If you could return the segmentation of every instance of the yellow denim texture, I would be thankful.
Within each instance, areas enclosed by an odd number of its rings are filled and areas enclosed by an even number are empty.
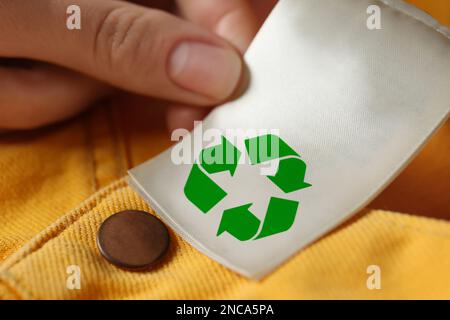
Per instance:
[[[126,170],[156,155],[170,145],[169,136],[164,127],[164,111],[160,105],[145,106],[119,99],[95,107],[85,114],[61,124],[29,132],[14,132],[0,135],[0,299],[277,299],[352,298],[375,299],[410,298],[450,299],[450,120],[438,131],[419,154],[391,185],[353,219],[304,249],[260,282],[249,280],[223,267],[199,252],[171,231],[171,252],[154,269],[143,272],[130,272],[112,266],[100,254],[95,244],[96,233],[102,222],[110,215],[125,209],[139,209],[155,214],[142,199],[128,187],[124,178]],[[412,1],[446,24],[450,26],[450,3],[446,1],[425,1]],[[366,271],[371,264],[381,267],[381,290],[368,290],[366,283],[369,276]],[[79,265],[81,272],[81,290],[71,290],[66,287],[69,265]]]

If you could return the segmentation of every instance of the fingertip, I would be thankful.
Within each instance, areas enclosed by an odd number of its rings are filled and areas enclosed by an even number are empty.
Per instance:
[[[215,27],[215,32],[227,40],[237,48],[241,53],[245,53],[248,47],[255,36],[259,28],[258,20],[256,16],[250,8],[246,7],[234,10],[227,13],[218,21]]]
[[[215,102],[219,102],[223,101],[232,95],[238,85],[241,78],[242,68],[243,63],[241,58],[237,52],[231,48],[225,48],[200,42],[186,41],[179,44],[171,53],[168,65],[168,73],[173,82],[179,86],[210,98]]]

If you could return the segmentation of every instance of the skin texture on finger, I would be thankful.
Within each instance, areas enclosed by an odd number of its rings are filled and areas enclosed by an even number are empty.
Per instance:
[[[184,17],[209,29],[224,37],[236,46],[243,54],[262,24],[277,2],[276,0],[254,0],[250,1],[244,0],[221,0],[217,1],[201,0],[194,1],[188,0],[177,0],[180,12]],[[174,105],[167,110],[167,127],[170,132],[176,129],[181,128],[192,130],[194,126],[194,121],[202,120],[212,110],[200,110],[194,106],[182,105]],[[241,80],[240,84],[245,85],[245,80]],[[243,70],[243,79],[247,74]],[[236,97],[241,94],[235,91]]]
[[[13,89],[0,92],[0,102],[8,105],[0,106],[1,117],[0,122],[0,127],[13,128],[31,128],[57,121],[75,114],[97,98],[103,96],[107,90],[104,84],[83,78],[80,74],[74,73],[74,79],[70,79],[70,74],[68,70],[63,71],[59,68],[41,65],[41,67],[35,68],[31,73],[20,70],[18,75],[2,72],[4,76],[12,75],[9,87]],[[197,110],[193,107],[179,106],[168,109],[168,124],[173,128],[175,123],[184,128],[192,128],[194,120],[201,120],[209,111]],[[174,5],[173,1],[159,0],[135,0],[130,2],[165,10],[170,10]],[[255,1],[255,11],[261,16],[266,14],[273,7],[270,3],[275,1],[269,0]],[[38,87],[30,87],[29,83],[33,83],[33,79],[45,79],[47,86],[39,83]],[[65,99],[58,105],[63,93],[71,100]],[[180,117],[175,113],[180,110]],[[14,65],[18,62],[11,59]],[[28,61],[20,61],[23,67],[23,63]],[[39,77],[39,72],[43,73]]]
[[[60,67],[39,63],[25,68],[17,67],[0,67],[0,128],[7,129],[30,129],[65,119],[78,113],[100,98],[107,95],[112,89],[108,86],[92,79]]]
[[[39,1],[16,0],[3,2],[0,8],[0,56],[22,57],[45,61],[67,67],[81,72],[126,90],[141,94],[199,105],[208,105],[224,101],[233,91],[239,80],[242,61],[236,51],[227,41],[200,27],[159,10],[151,9],[121,1],[109,0],[45,0]],[[211,54],[205,54],[206,59],[198,58],[206,48],[197,49],[198,46],[189,46],[189,50],[184,50],[184,59],[179,59],[178,64],[185,63],[185,68],[174,76],[185,75],[175,80],[171,73],[173,53],[178,45],[185,42],[208,45],[213,49]],[[82,30],[70,30],[66,29],[67,7],[74,4],[79,5],[82,13]],[[189,80],[189,75],[205,75],[210,80],[198,83]]]
[[[74,115],[88,107],[92,102],[101,98],[113,90],[104,84],[63,68],[25,59],[0,59],[0,128],[15,129],[31,129],[59,121]],[[173,7],[172,1],[160,0],[135,0],[131,2],[168,11]]]
[[[219,0],[215,1],[205,0],[177,0],[180,13],[185,18],[211,30],[229,41],[239,49],[243,54],[258,30],[259,26],[259,22],[250,4],[247,0]]]

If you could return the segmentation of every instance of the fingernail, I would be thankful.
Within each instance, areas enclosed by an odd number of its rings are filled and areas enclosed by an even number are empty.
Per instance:
[[[169,74],[173,81],[181,87],[219,101],[225,99],[231,95],[239,82],[242,68],[242,63],[238,54],[233,50],[198,42],[181,42],[173,51],[170,57],[168,69]]]

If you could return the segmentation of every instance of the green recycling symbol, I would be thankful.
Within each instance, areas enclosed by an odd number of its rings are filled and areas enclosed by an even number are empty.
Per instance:
[[[222,136],[222,140],[220,144],[203,149],[200,153],[198,160],[193,165],[184,188],[185,195],[189,201],[205,214],[229,194],[213,181],[209,176],[221,172],[228,172],[232,177],[237,169],[241,151]],[[271,197],[266,212],[263,222],[249,210],[253,203],[245,204],[224,210],[221,219],[217,232],[217,237],[226,232],[241,241],[254,240],[287,231],[293,225],[300,202],[282,198]],[[246,139],[245,146],[251,165],[255,165],[278,159],[278,168],[275,175],[267,176],[269,180],[286,194],[295,191],[312,186],[304,181],[306,170],[306,164],[294,150],[284,141],[276,135],[268,134]]]

